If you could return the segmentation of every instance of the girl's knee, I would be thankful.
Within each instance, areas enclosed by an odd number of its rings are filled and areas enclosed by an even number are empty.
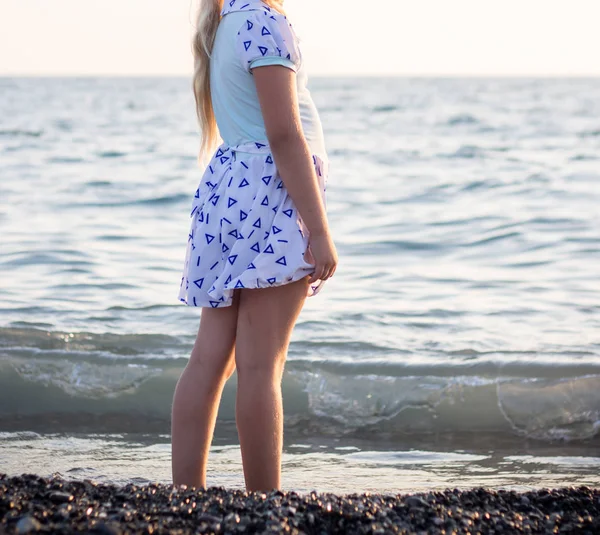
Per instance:
[[[233,357],[226,361],[218,356],[204,355],[203,358],[191,358],[188,362],[187,367],[199,378],[206,382],[206,381],[217,384],[224,380],[227,380],[233,373],[235,369],[235,361]]]
[[[236,367],[238,375],[238,380],[258,380],[271,381],[274,379],[280,379],[282,375],[285,362],[285,355],[278,355],[272,358],[238,358],[236,361]]]

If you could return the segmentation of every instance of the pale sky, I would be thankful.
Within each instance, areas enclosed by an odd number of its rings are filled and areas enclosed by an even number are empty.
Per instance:
[[[309,74],[318,75],[600,75],[600,0],[412,0],[286,0],[286,10],[302,40],[302,48]],[[197,0],[0,0],[0,75],[84,75],[105,74],[128,75],[191,75],[190,43]]]

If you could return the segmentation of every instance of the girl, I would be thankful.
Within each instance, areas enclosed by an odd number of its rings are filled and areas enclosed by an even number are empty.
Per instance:
[[[172,410],[172,468],[174,485],[206,487],[206,463],[224,383],[237,368],[236,419],[247,491],[279,489],[283,432],[281,381],[292,330],[306,298],[315,295],[336,270],[337,254],[329,229],[325,208],[325,189],[328,164],[319,117],[306,85],[306,75],[297,36],[276,0],[201,0],[194,44],[195,70],[193,84],[202,136],[201,154],[212,154],[192,203],[191,224],[179,297],[188,306],[203,307],[200,326],[191,357],[176,387]],[[224,142],[215,149],[219,134]]]

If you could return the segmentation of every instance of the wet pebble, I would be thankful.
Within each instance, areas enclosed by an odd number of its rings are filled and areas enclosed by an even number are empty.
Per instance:
[[[62,503],[66,503],[73,500],[73,496],[70,493],[57,491],[49,493],[49,499],[54,503],[58,504]]]
[[[40,522],[31,516],[28,515],[21,518],[17,523],[15,527],[15,532],[18,534],[25,534],[33,532],[40,530],[42,526]]]

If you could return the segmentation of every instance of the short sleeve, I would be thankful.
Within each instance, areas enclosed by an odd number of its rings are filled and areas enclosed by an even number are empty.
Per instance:
[[[282,65],[297,72],[301,63],[301,56],[296,36],[287,18],[279,13],[259,10],[248,12],[248,16],[237,34],[237,50],[244,68],[249,72],[256,67],[270,65]]]

